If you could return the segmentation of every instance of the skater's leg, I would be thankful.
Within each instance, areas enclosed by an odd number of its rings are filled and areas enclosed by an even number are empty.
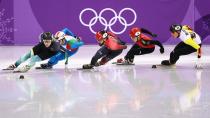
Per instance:
[[[13,64],[9,65],[6,69],[13,70],[19,66],[20,64],[24,62],[32,56],[33,54],[32,49],[31,51],[22,56]]]
[[[37,55],[31,57],[29,62],[28,65],[30,68],[34,66],[36,63],[37,62],[42,61],[42,59]]]
[[[18,67],[21,63],[25,62],[25,61],[33,56],[33,54],[31,50],[30,52],[29,52],[22,56],[15,62],[15,66]]]
[[[68,51],[67,54],[68,54],[67,57],[65,57],[65,53],[60,52],[54,56],[53,55],[52,59],[49,60],[48,63],[49,64],[53,66],[54,65],[55,65],[60,61],[65,59],[66,58],[68,58],[74,55],[77,51],[78,50],[74,51]]]
[[[117,51],[113,51],[109,53],[104,57],[102,59],[101,58],[100,65],[103,65],[114,58],[121,54],[123,50],[119,50]]]
[[[109,50],[105,47],[104,46],[100,48],[92,58],[91,61],[91,65],[95,66],[98,60],[99,59],[103,57],[109,53]]]
[[[154,48],[141,48],[136,44],[134,44],[130,50],[128,52],[124,58],[126,59],[124,60],[130,60],[128,61],[133,62],[135,54],[136,55],[142,55],[151,53],[156,49]]]
[[[197,50],[192,47],[182,42],[177,46],[176,46],[174,50],[170,53],[170,59],[169,60],[170,64],[175,64],[178,60],[180,56],[185,55],[192,54],[190,53],[197,52],[195,51]]]
[[[78,50],[79,49],[72,51],[70,51],[66,52],[65,55],[65,65],[69,64],[68,63],[68,61],[69,57],[73,56]]]
[[[50,58],[51,59],[47,62],[49,63],[39,65],[44,69],[50,69],[60,61],[65,59],[66,58],[68,58],[73,55],[77,52],[77,50],[75,51],[68,51],[67,54],[68,52],[67,57],[66,56],[66,54],[62,52],[57,53],[57,54]]]
[[[48,65],[53,66],[57,64],[58,62],[58,61],[66,59],[65,58],[65,53],[60,52],[58,53],[49,59],[51,60],[48,61]]]
[[[27,71],[31,69],[29,68],[32,68],[36,63],[37,62],[42,61],[42,59],[37,55],[33,56],[30,58],[30,60],[28,64],[23,66],[24,67],[18,68],[14,71],[19,72],[27,72]]]
[[[168,60],[164,60],[160,63],[163,65],[171,65],[176,63],[176,62],[179,58],[179,56],[175,55],[174,51],[175,52],[176,52],[184,47],[186,45],[182,42],[180,42],[180,43],[176,45],[174,49],[170,54],[170,59]],[[171,61],[171,62],[170,63],[170,61]]]
[[[83,65],[83,69],[90,69],[94,67],[95,66],[99,66],[99,64],[97,62],[99,59],[105,56],[109,53],[110,49],[109,51],[105,46],[102,46],[96,53],[93,57],[92,56],[91,62],[92,63]]]
[[[123,58],[126,60],[133,60],[135,55],[139,54],[140,48],[137,44],[134,44],[131,48],[127,53],[125,57]]]
[[[76,51],[68,51],[68,57],[70,57],[77,53],[78,50],[74,50]]]

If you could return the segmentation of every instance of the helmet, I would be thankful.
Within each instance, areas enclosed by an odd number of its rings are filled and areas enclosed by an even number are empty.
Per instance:
[[[107,38],[108,36],[108,35],[107,31],[103,30],[100,30],[102,31],[98,31],[96,34],[96,37],[97,41],[100,41]]]
[[[131,29],[129,35],[130,33],[130,37],[134,38],[139,36],[141,34],[141,30],[139,28],[135,27]]]
[[[41,39],[41,41],[46,40],[52,40],[52,33],[50,32],[45,32],[40,35]]]
[[[178,32],[182,30],[182,25],[176,24],[174,24],[170,26],[170,30],[173,34],[173,32]]]
[[[55,38],[59,40],[63,39],[64,37],[65,39],[65,33],[61,31],[60,31],[56,32],[56,34],[54,35],[54,39]]]

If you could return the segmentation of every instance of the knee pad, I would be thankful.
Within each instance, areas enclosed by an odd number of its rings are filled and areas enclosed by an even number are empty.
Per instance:
[[[100,65],[103,65],[107,63],[110,59],[105,57],[100,60]]]

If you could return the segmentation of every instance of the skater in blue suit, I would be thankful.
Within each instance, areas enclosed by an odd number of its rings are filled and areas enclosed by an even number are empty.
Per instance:
[[[58,31],[54,36],[54,38],[67,50],[64,52],[58,52],[55,56],[51,57],[49,61],[47,62],[49,63],[42,64],[41,63],[40,68],[45,69],[50,69],[60,61],[66,59],[65,64],[68,64],[68,58],[72,56],[78,51],[79,47],[83,45],[84,43],[81,39],[72,33],[68,28],[64,28],[62,31]]]

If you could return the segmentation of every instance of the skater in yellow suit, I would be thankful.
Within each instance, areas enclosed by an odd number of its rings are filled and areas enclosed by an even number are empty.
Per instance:
[[[160,63],[163,65],[171,65],[176,64],[180,56],[187,55],[192,53],[197,52],[199,59],[201,56],[201,39],[199,35],[195,32],[188,26],[186,25],[182,25],[174,24],[170,26],[170,30],[171,34],[174,38],[179,38],[182,42],[179,43],[170,54],[170,59],[168,60],[164,60]]]

